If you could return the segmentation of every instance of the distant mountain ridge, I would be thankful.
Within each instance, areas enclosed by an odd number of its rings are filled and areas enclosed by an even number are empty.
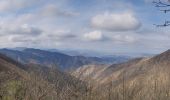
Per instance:
[[[114,82],[116,82],[122,78],[122,75],[126,73],[127,74],[126,77],[128,79],[133,79],[134,77],[136,78],[139,76],[143,75],[145,72],[146,76],[147,74],[151,74],[153,71],[154,70],[158,70],[160,71],[165,70],[169,70],[170,68],[170,50],[168,50],[162,53],[152,57],[142,58],[136,58],[129,61],[118,64],[114,64],[110,66],[104,66],[100,65],[102,67],[98,67],[99,65],[89,65],[81,67],[76,70],[72,72],[71,72],[73,76],[75,76],[83,80],[89,77],[96,82],[103,84],[103,83],[107,83],[111,82],[111,79]],[[97,70],[101,73],[96,73],[96,71]],[[84,74],[87,73],[89,74]],[[154,74],[156,74],[155,72]]]
[[[65,69],[76,68],[84,65],[91,64],[107,64],[118,63],[126,61],[130,58],[126,57],[107,57],[101,58],[97,57],[93,57],[75,56],[71,56],[58,52],[52,52],[44,50],[29,48],[27,48],[23,50],[18,50],[4,49],[0,49],[0,53],[4,54],[20,62],[25,64],[30,63],[32,63],[44,65],[51,67],[52,66],[57,66],[61,68],[61,69]]]

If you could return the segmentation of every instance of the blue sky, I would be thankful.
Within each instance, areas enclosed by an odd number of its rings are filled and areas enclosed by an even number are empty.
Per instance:
[[[161,12],[153,6],[152,0],[0,0],[0,47],[2,48],[11,47],[9,48],[18,47],[30,47],[34,48],[55,49],[86,50],[90,50],[109,54],[122,53],[138,53],[136,54],[145,53],[159,53],[164,51],[170,48],[170,27],[162,28],[157,28],[152,24],[163,24],[165,20],[170,20],[170,14],[165,14]],[[165,2],[167,0],[162,0]]]

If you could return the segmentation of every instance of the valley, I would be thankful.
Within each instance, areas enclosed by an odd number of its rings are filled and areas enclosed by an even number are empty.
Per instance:
[[[169,63],[170,55],[170,50],[152,57],[136,58],[121,63],[113,64],[100,64],[102,63],[94,64],[86,64],[78,67],[73,70],[64,71],[60,70],[55,66],[46,66],[46,64],[36,63],[31,62],[27,63],[22,63],[14,59],[7,57],[5,53],[0,55],[0,85],[1,83],[0,90],[0,100],[7,100],[7,98],[10,100],[19,98],[19,99],[23,100],[27,99],[32,100],[54,100],[52,99],[59,100],[159,100],[169,100],[170,86],[169,87],[170,81],[170,75],[169,71],[170,61]],[[38,56],[45,57],[46,53],[37,51]],[[22,55],[23,59],[27,59],[28,55]],[[7,56],[12,55],[11,53]],[[29,57],[33,58],[32,56]]]
[[[170,17],[170,0],[0,0],[0,100],[170,100]]]

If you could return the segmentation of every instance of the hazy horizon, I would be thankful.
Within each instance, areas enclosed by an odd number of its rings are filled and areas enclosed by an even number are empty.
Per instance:
[[[52,52],[56,52],[65,54],[75,56],[85,56],[89,57],[87,56],[92,57],[113,57],[120,56],[136,58],[137,57],[151,57],[158,54],[165,52],[165,51],[158,53],[148,53],[142,52],[144,53],[132,52],[109,52],[95,51],[88,49],[74,49],[58,48],[41,48],[25,47],[15,47],[13,48],[8,47],[4,48],[0,48],[1,49],[17,50],[20,51],[27,49],[36,49],[48,51]]]

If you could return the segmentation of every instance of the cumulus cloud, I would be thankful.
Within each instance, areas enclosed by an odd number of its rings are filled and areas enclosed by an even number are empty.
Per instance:
[[[133,3],[133,0],[128,3],[124,0],[120,1],[111,0],[107,2],[103,1],[97,1],[97,5],[93,5],[93,7],[84,7],[87,5],[80,1],[80,5],[76,5],[65,0],[48,0],[50,1],[44,0],[0,0],[0,47],[23,46],[37,47],[52,48],[64,47],[71,48],[77,48],[79,47],[83,49],[86,47],[88,49],[94,48],[96,50],[103,49],[107,49],[111,51],[115,49],[120,50],[123,48],[130,48],[130,46],[134,47],[134,50],[139,47],[142,50],[147,48],[152,48],[153,46],[162,48],[165,47],[169,47],[169,37],[164,35],[162,31],[151,35],[147,35],[151,33],[145,31],[147,30],[140,28],[146,32],[142,33],[138,33],[132,34],[135,32],[132,30],[137,30],[141,24],[135,15],[137,14],[141,19],[147,25],[154,22],[151,20],[153,16],[148,17],[149,23],[145,21],[147,19],[143,19],[143,12],[136,13],[130,12],[114,13],[113,11],[117,11],[130,9],[136,11],[145,11],[142,3],[142,7],[132,7],[136,2]],[[89,20],[89,19],[94,30],[88,27],[85,21]],[[88,32],[80,36],[79,32],[80,34],[81,33]],[[109,12],[102,13],[103,11],[111,11]],[[154,30],[152,27],[148,27],[149,29]],[[153,0],[145,0],[146,2]],[[100,7],[99,9],[93,9],[98,7]],[[149,11],[149,14],[152,14],[152,12]],[[89,16],[94,16],[90,19]],[[146,5],[146,9],[149,9]],[[100,31],[94,31],[98,29]],[[116,31],[122,31],[120,32],[114,32]],[[159,33],[160,35],[155,36]],[[161,1],[167,1],[163,0]]]
[[[113,13],[105,12],[107,13],[97,15],[92,18],[91,23],[93,27],[100,29],[111,31],[123,31],[134,30],[138,29],[141,25],[141,24],[137,18],[136,18],[132,12],[115,13]]]
[[[85,40],[94,41],[99,41],[104,39],[104,36],[101,31],[91,31],[93,32],[85,33],[83,36]]]

